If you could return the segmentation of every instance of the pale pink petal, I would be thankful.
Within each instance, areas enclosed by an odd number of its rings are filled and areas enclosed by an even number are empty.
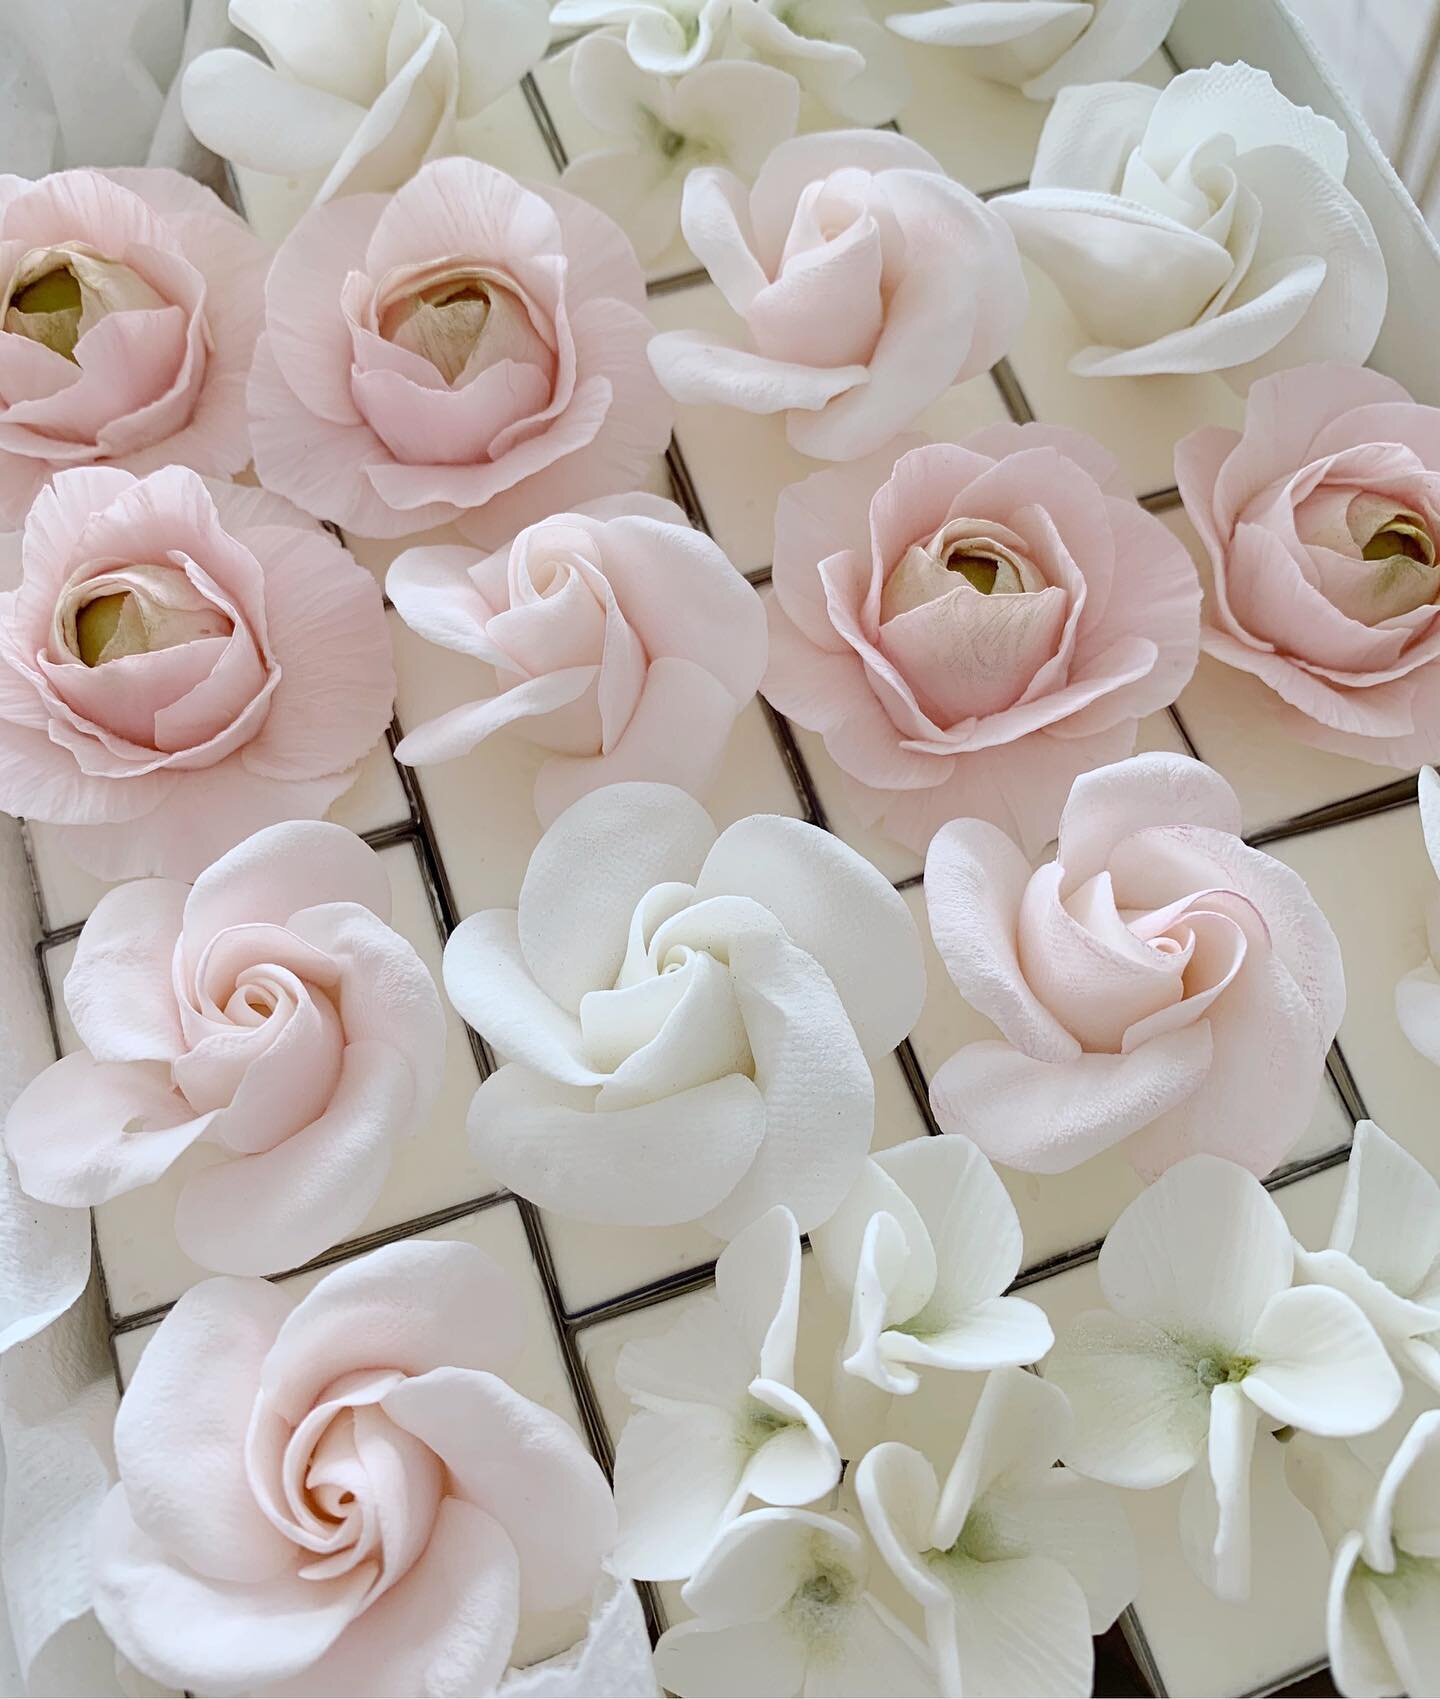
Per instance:
[[[180,882],[156,880],[131,883],[102,895],[81,933],[64,986],[66,1006],[82,1043],[98,1061],[172,1060],[184,1046],[170,973],[188,891]]]
[[[1067,892],[1105,866],[1117,844],[1145,828],[1195,825],[1238,836],[1241,828],[1239,805],[1231,788],[1218,773],[1196,760],[1166,753],[1147,753],[1077,778],[1061,818],[1057,861],[1064,871]]]

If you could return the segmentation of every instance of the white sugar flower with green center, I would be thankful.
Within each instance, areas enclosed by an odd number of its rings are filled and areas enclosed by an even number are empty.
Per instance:
[[[822,1695],[829,1699],[868,1695],[919,1696],[938,1693],[932,1662],[925,1647],[866,1587],[874,1553],[863,1531],[845,1516],[785,1508],[763,1508],[744,1514],[726,1527],[681,1593],[695,1617],[668,1629],[655,1648],[656,1673],[666,1689],[687,1699],[738,1699]]]
[[[942,1487],[930,1460],[909,1446],[887,1441],[866,1454],[857,1468],[855,1488],[867,1526],[886,1564],[921,1607],[943,1694],[1063,1696],[1091,1691],[1094,1635],[1108,1628],[1134,1596],[1137,1581],[1134,1543],[1116,1494],[1054,1464],[1069,1442],[1072,1417],[1056,1387],[1020,1369],[1006,1368],[989,1376],[962,1445]]]
[[[1317,1520],[1334,1556],[1327,1602],[1328,1651],[1335,1685],[1346,1695],[1440,1694],[1440,1409],[1418,1417],[1378,1481],[1347,1447],[1297,1436],[1286,1449],[1286,1479]]]
[[[1360,1306],[1388,1347],[1396,1363],[1440,1393],[1440,1181],[1371,1121],[1358,1125],[1328,1248],[1313,1253],[1296,1245],[1296,1269],[1304,1280],[1343,1291]]]
[[[657,1338],[627,1342],[616,1361],[616,1380],[637,1407],[620,1436],[615,1463],[615,1492],[621,1532],[609,1565],[617,1575],[661,1581],[689,1577],[722,1529],[754,1498],[778,1505],[810,1504],[835,1488],[840,1476],[840,1455],[821,1417],[793,1388],[802,1255],[797,1224],[789,1210],[777,1205],[737,1236],[717,1260],[714,1292],[691,1303],[677,1324]]]
[[[875,1155],[829,1222],[812,1231],[811,1242],[829,1290],[850,1298],[849,1329],[842,1354],[843,1370],[890,1394],[910,1394],[919,1386],[918,1367],[978,1371],[1037,1362],[1054,1340],[1045,1312],[1024,1299],[1002,1296],[1021,1267],[1023,1238],[1015,1207],[990,1163],[970,1140],[957,1133],[915,1139]]]
[[[1401,1380],[1374,1328],[1351,1297],[1322,1285],[1292,1287],[1295,1250],[1283,1215],[1258,1180],[1236,1165],[1202,1154],[1172,1167],[1120,1215],[1106,1240],[1097,1267],[1108,1310],[1082,1313],[1062,1334],[1043,1371],[1068,1397],[1075,1413],[1075,1435],[1062,1455],[1067,1464],[1099,1480],[1134,1488],[1153,1488],[1187,1476],[1180,1512],[1181,1543],[1196,1574],[1222,1599],[1243,1600],[1249,1593],[1249,1475],[1257,1422],[1333,1437],[1371,1432],[1393,1414],[1401,1397]]]

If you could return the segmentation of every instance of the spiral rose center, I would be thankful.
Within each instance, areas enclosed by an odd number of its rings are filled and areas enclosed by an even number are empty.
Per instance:
[[[960,518],[948,522],[927,542],[912,545],[885,584],[881,601],[882,624],[914,609],[951,596],[962,584],[983,596],[1021,595],[1046,589],[1045,578],[1019,546],[1020,540],[1006,529],[983,521]]]
[[[131,309],[157,309],[167,304],[132,268],[73,245],[33,251],[22,259],[9,288],[3,318],[3,330],[38,343],[74,362],[76,345],[87,331],[112,312]]]
[[[231,620],[196,590],[182,569],[157,565],[140,565],[91,579],[71,592],[59,610],[65,648],[87,667],[94,668],[121,657],[159,652],[201,638],[228,637],[234,628]]]
[[[544,375],[553,367],[553,351],[538,330],[525,300],[505,279],[487,268],[452,266],[439,275],[415,276],[402,280],[379,309],[378,328],[382,337],[429,362],[449,385],[470,381],[479,373],[505,361],[536,367]]]

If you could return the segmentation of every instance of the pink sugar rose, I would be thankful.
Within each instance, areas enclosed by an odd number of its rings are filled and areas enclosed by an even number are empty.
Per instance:
[[[25,1193],[43,1202],[88,1207],[155,1180],[197,1141],[214,1150],[216,1161],[188,1176],[176,1204],[176,1235],[183,1251],[202,1266],[240,1274],[266,1274],[302,1263],[356,1232],[379,1196],[396,1143],[423,1122],[438,1086],[445,1050],[444,1010],[430,973],[408,942],[389,928],[390,888],[381,858],[355,835],[333,823],[296,821],[259,831],[205,871],[192,887],[173,880],[137,880],[105,894],[84,926],[65,985],[65,1002],[85,1048],[45,1069],[14,1102],[3,1135]]]
[[[246,378],[261,325],[268,250],[211,191],[170,169],[60,171],[36,182],[0,174],[0,523],[18,527],[43,483],[63,468],[106,463],[141,474],[178,461],[210,475],[239,472],[251,458],[245,399]]]
[[[320,815],[353,780],[355,766],[385,732],[396,691],[388,630],[376,583],[331,536],[288,503],[262,490],[205,480],[176,465],[139,479],[115,467],[65,470],[36,499],[22,535],[0,537],[0,809],[60,825],[67,852],[103,879],[155,874],[187,879],[255,829],[279,819]]]
[[[183,1295],[147,1344],[115,1418],[114,1449],[120,1479],[98,1511],[94,1548],[95,1613],[124,1656],[158,1683],[192,1692],[441,1696],[495,1693],[527,1637],[549,1650],[558,1629],[580,1631],[616,1527],[613,1500],[602,1472],[567,1422],[506,1384],[527,1332],[520,1296],[498,1262],[461,1241],[411,1241],[390,1245],[331,1271],[304,1296],[260,1280],[209,1279]]]
[[[554,753],[536,777],[535,810],[545,826],[582,794],[626,779],[670,783],[702,796],[713,780],[737,715],[752,700],[766,664],[766,617],[759,597],[710,538],[690,528],[678,506],[639,492],[597,501],[529,527],[507,548],[482,559],[464,547],[428,546],[405,551],[389,570],[386,589],[404,621],[426,639],[472,657],[493,692],[411,730],[395,751],[400,761],[420,765],[461,756],[498,731],[511,731]]]
[[[1440,409],[1415,403],[1400,384],[1374,371],[1338,364],[1317,364],[1279,372],[1250,388],[1242,433],[1211,426],[1192,433],[1176,447],[1176,481],[1214,569],[1201,636],[1206,653],[1261,680],[1277,696],[1272,717],[1289,735],[1331,752],[1409,769],[1440,756]]]
[[[1264,1176],[1285,1156],[1308,1126],[1346,998],[1340,950],[1329,924],[1297,873],[1240,840],[1240,812],[1234,793],[1218,773],[1187,757],[1150,753],[1078,777],[1062,814],[1055,860],[1034,870],[1013,843],[986,820],[956,819],[936,834],[926,862],[925,890],[932,932],[949,974],[967,1001],[999,1028],[1002,1038],[966,1044],[938,1070],[931,1083],[931,1104],[944,1131],[965,1133],[992,1159],[1016,1168],[1053,1174],[1117,1144],[1147,1181],[1197,1151],[1213,1153]]]
[[[682,403],[718,403],[761,414],[785,413],[788,440],[801,453],[828,460],[850,460],[880,448],[947,389],[986,370],[1005,354],[1025,315],[1029,299],[1014,240],[1005,222],[946,172],[924,148],[892,131],[858,130],[803,135],[775,147],[749,191],[733,173],[718,167],[699,167],[686,178],[682,207],[683,235],[748,331],[751,347],[738,347],[686,329],[657,335],[649,356],[668,392]]]
[[[770,664],[761,690],[778,710],[823,736],[862,818],[922,855],[936,829],[955,816],[980,816],[1010,832],[1032,856],[1049,842],[1070,784],[1080,772],[1131,753],[1139,718],[1171,704],[1192,674],[1197,656],[1200,591],[1184,546],[1129,496],[1115,462],[1100,445],[1079,433],[1048,426],[1003,424],[953,443],[929,444],[813,475],[783,492],[776,517]]]
[[[469,539],[496,548],[528,523],[582,501],[643,484],[669,439],[672,411],[644,356],[650,332],[642,273],[628,240],[605,214],[559,189],[532,190],[476,159],[450,158],[430,163],[394,195],[356,194],[310,209],[280,247],[266,285],[266,329],[257,349],[249,391],[256,468],[263,484],[365,537],[396,537],[455,521]]]

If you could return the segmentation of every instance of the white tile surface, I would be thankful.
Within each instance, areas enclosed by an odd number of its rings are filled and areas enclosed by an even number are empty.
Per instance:
[[[56,827],[33,821],[28,826],[32,855],[47,928],[53,931],[83,921],[110,885],[79,867],[61,847]],[[409,822],[409,804],[384,738],[361,763],[353,786],[336,800],[326,817],[363,835]]]
[[[471,1156],[465,1130],[466,1112],[480,1080],[464,1024],[448,1006],[447,1054],[442,1087],[427,1124],[396,1150],[384,1189],[359,1233],[387,1228],[496,1191],[496,1183]],[[184,1255],[173,1237],[174,1206],[185,1177],[222,1157],[218,1148],[196,1145],[154,1185],[118,1196],[95,1210],[96,1233],[113,1315],[121,1318],[171,1301],[207,1273]],[[439,982],[441,944],[414,849],[404,843],[381,852],[390,876],[394,903],[392,925],[411,941]],[[64,1008],[62,983],[75,949],[72,942],[48,950],[46,959],[63,1051],[79,1045]]]
[[[527,863],[541,832],[532,801],[534,778],[547,753],[516,735],[501,733],[455,761],[415,769],[460,916],[490,907],[514,907]],[[764,707],[757,698],[737,719],[716,783],[704,801],[719,828],[757,811],[801,816],[801,801],[770,729]],[[490,690],[489,670],[456,653],[425,642],[390,613],[399,682],[397,717],[405,730]]]

